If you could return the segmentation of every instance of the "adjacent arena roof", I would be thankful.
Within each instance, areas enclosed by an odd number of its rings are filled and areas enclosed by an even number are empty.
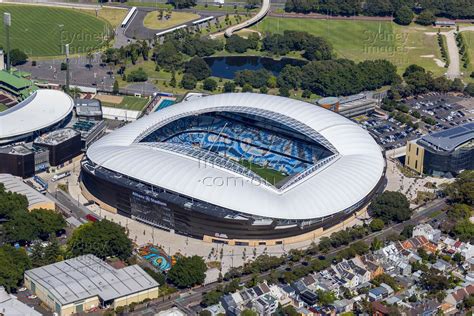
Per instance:
[[[63,92],[55,90],[38,90],[29,97],[20,103],[13,107],[0,113],[0,143],[5,139],[13,139],[51,126],[63,120],[70,114],[73,109],[74,104],[72,99],[68,95]]]
[[[364,199],[377,185],[383,174],[385,163],[379,146],[366,131],[351,121],[335,113],[308,103],[285,98],[260,94],[240,93],[214,95],[174,105],[131,123],[94,143],[87,152],[88,158],[94,163],[105,168],[150,184],[219,206],[244,213],[264,217],[286,219],[312,219],[326,216],[350,209]],[[278,189],[255,180],[251,175],[235,168],[235,163],[215,162],[206,166],[207,158],[197,155],[171,149],[164,143],[151,144],[138,142],[148,133],[178,118],[216,111],[250,113],[267,117],[288,125],[331,148],[336,154],[323,163],[289,181],[291,185]],[[227,160],[223,156],[219,160]]]

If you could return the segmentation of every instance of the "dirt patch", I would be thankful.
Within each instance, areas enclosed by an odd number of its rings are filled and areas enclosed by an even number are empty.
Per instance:
[[[108,103],[119,104],[122,102],[123,98],[123,96],[104,95],[103,95],[96,95],[95,98],[103,102]]]

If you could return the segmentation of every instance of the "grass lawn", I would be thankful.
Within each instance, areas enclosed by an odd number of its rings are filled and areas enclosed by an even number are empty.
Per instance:
[[[394,23],[387,21],[328,20],[285,18],[268,17],[252,28],[263,33],[272,32],[282,32],[286,30],[296,30],[305,31],[328,39],[333,45],[338,57],[359,61],[370,59],[387,59],[396,65],[401,73],[409,64],[416,63],[432,71],[438,75],[444,73],[445,69],[437,65],[433,58],[441,58],[436,37],[425,34],[425,32],[436,32],[437,30],[432,28],[413,25],[406,27],[399,26]]]
[[[148,102],[148,98],[142,98],[130,96],[124,96],[122,101],[118,104],[103,102],[102,101],[102,105],[108,107],[112,107],[130,110],[141,111],[142,111]]]
[[[0,104],[0,112],[7,110],[8,108],[5,104],[1,103]]]
[[[147,14],[144,19],[144,26],[151,29],[165,29],[180,25],[182,24],[199,18],[200,16],[196,14],[187,12],[172,11],[171,18],[167,19],[165,17],[167,12],[164,12],[163,19],[159,20],[159,11],[152,11]]]
[[[202,35],[211,34],[219,32],[222,32],[230,26],[240,23],[248,19],[252,16],[244,14],[240,14],[240,22],[237,20],[237,16],[233,14],[229,14],[229,21],[227,25],[225,21],[225,16],[222,16],[217,18],[220,24],[220,26],[215,22],[210,23],[210,28],[208,23],[206,26],[201,29],[201,33]],[[225,35],[221,34],[221,38],[225,37],[223,36]]]
[[[268,168],[257,165],[252,163],[252,162],[246,160],[242,160],[238,162],[243,166],[249,169],[267,181],[272,184],[276,184],[280,181],[287,177],[287,175],[284,175],[278,171]]]
[[[91,49],[97,49],[106,44],[106,40],[110,30],[110,24],[103,20],[87,14],[71,9],[22,5],[1,5],[0,6],[0,15],[6,12],[10,12],[12,16],[12,26],[10,30],[11,44],[11,48],[18,48],[24,51],[30,56],[53,56],[62,55],[64,44],[70,43],[70,50],[71,54],[77,54],[84,53]],[[0,30],[0,38],[4,39],[5,35],[4,26]]]
[[[468,47],[470,60],[470,65],[466,71],[465,76],[466,81],[473,82],[474,82],[474,78],[471,78],[470,75],[474,70],[474,32],[470,31],[462,32],[464,36],[466,43]]]
[[[104,7],[98,11],[98,17],[103,19],[110,23],[114,28],[120,25],[125,17],[127,15],[128,11],[127,9],[116,9]],[[96,12],[97,11],[93,10],[84,9],[79,11],[91,15],[95,17],[96,16]]]

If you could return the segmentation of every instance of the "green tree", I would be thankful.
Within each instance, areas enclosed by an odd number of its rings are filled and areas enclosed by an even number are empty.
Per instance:
[[[224,83],[224,89],[223,87],[224,92],[228,93],[231,92],[235,92],[236,86],[236,84],[235,83],[231,81],[228,81]]]
[[[258,316],[258,313],[252,310],[248,309],[244,310],[243,310],[240,315],[243,316]]]
[[[335,294],[331,291],[325,291],[319,290],[317,291],[318,301],[321,305],[326,306],[332,304],[336,299],[336,298]]]
[[[213,79],[212,78],[208,78],[204,80],[203,85],[203,89],[208,91],[212,91],[216,90],[217,86],[217,82]]]
[[[412,22],[414,15],[412,10],[407,6],[403,6],[397,10],[394,15],[394,22],[401,25],[408,25]]]
[[[403,222],[411,217],[411,211],[409,207],[409,203],[405,195],[399,192],[385,191],[380,195],[375,198],[370,204],[368,208],[369,212],[375,216],[381,219],[385,222],[388,223],[392,221],[397,222]]]
[[[29,258],[26,252],[23,248],[16,249],[9,245],[5,245],[0,248],[0,285],[4,286],[7,291],[11,292],[17,289],[21,284],[23,280],[24,271],[31,268],[31,263]]]
[[[464,93],[472,97],[474,97],[474,83],[468,83],[464,90]]]
[[[173,5],[175,8],[180,9],[192,7],[196,5],[196,0],[170,0],[169,3]]]
[[[376,218],[372,220],[369,225],[372,231],[379,231],[383,229],[385,224],[384,221],[378,218]]]
[[[113,88],[112,93],[115,94],[119,94],[119,84],[117,80],[115,80],[113,86]]]
[[[14,49],[10,50],[10,61],[12,66],[15,66],[23,64],[28,60],[28,58],[27,54],[19,49]],[[6,61],[6,54],[5,56],[5,63]]]
[[[197,80],[195,76],[189,73],[185,73],[182,78],[181,82],[181,86],[185,89],[190,90],[195,88],[196,86]]]
[[[436,21],[436,18],[434,14],[431,10],[424,10],[418,15],[415,21],[418,24],[426,26],[431,25]]]
[[[207,63],[201,57],[195,56],[197,57],[193,57],[190,61],[186,63],[185,68],[185,73],[187,73],[191,74],[199,81],[203,80],[207,78],[211,75],[211,70]]]
[[[253,92],[253,88],[252,87],[249,83],[245,83],[242,88],[242,92]]]
[[[217,290],[213,290],[204,294],[201,303],[201,305],[206,306],[211,306],[218,303],[223,294],[221,291]]]
[[[374,251],[381,249],[383,246],[383,242],[379,240],[375,237],[372,242],[371,245],[371,250]]]
[[[289,89],[288,88],[283,86],[284,87],[280,87],[279,90],[279,95],[285,97],[289,97],[290,95]]]
[[[136,70],[131,71],[126,77],[127,82],[144,82],[148,80],[148,76],[146,72],[141,67]]]
[[[103,259],[110,256],[115,256],[124,260],[130,257],[133,248],[131,240],[128,237],[123,227],[117,224],[104,219],[103,220],[85,224],[76,229],[73,233],[67,244],[67,252],[74,257],[87,254],[92,254]]]
[[[168,278],[172,283],[181,288],[185,288],[204,283],[205,277],[205,273],[207,269],[206,265],[201,257],[195,255],[191,257],[185,257],[179,258],[174,266],[170,270],[168,273]]]
[[[42,209],[34,209],[28,214],[32,219],[32,221],[35,225],[40,235],[48,235],[53,234],[62,229],[67,225],[62,215],[52,210]]]
[[[456,178],[454,182],[445,186],[444,189],[445,194],[449,197],[452,202],[457,203],[461,203],[469,205],[472,205],[474,200],[474,170],[467,170],[460,173]]]

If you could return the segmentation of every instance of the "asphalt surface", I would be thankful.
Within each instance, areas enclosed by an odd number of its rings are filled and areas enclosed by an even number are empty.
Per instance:
[[[125,36],[130,39],[150,40],[154,38],[156,33],[163,30],[169,29],[172,27],[161,29],[152,29],[145,27],[143,23],[145,17],[149,12],[156,11],[156,8],[146,7],[137,8],[137,12],[132,19],[127,27],[124,32]],[[215,17],[222,16],[226,14],[225,12],[215,12],[196,10],[182,10],[184,12],[191,12],[199,15],[199,18],[192,20],[182,24],[181,25],[193,26],[192,22],[209,16],[213,16]],[[181,10],[177,10],[177,12],[181,11]]]
[[[182,292],[180,298],[174,298],[168,299],[164,298],[160,301],[150,304],[147,309],[130,313],[130,315],[152,315],[157,312],[169,309],[175,306],[187,310],[192,306],[199,304],[201,302],[203,294],[215,289],[220,283],[215,282],[191,290],[186,292]],[[374,238],[383,239],[392,234],[400,234],[403,229],[406,225],[415,225],[433,220],[439,217],[444,216],[444,212],[440,214],[435,214],[447,207],[445,200],[438,199],[426,205],[426,207],[415,212],[410,220],[397,224],[391,226],[379,232],[373,233],[359,240],[370,244]],[[333,250],[323,255],[330,256],[349,246],[344,246]],[[240,277],[241,282],[248,282],[252,277],[252,275],[248,275]],[[269,275],[272,271],[272,270],[260,274],[261,277]],[[282,271],[289,267],[284,265],[276,269]],[[293,268],[303,265],[300,262],[293,265]],[[431,217],[434,214],[437,216]]]

